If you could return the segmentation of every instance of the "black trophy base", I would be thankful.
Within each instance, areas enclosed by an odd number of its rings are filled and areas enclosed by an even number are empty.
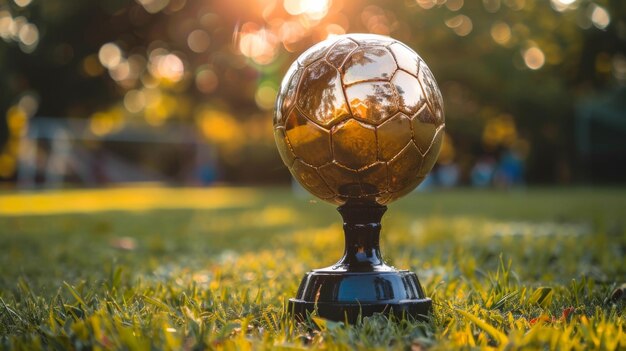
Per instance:
[[[345,248],[343,257],[333,266],[307,273],[301,282],[296,298],[289,299],[288,310],[297,320],[305,320],[307,315],[316,311],[317,316],[336,321],[346,321],[352,324],[358,321],[359,317],[366,317],[378,313],[395,316],[400,319],[427,320],[433,303],[425,294],[415,273],[405,270],[398,270],[385,264],[379,249],[380,221],[386,210],[385,206],[366,204],[347,204],[338,208],[344,220]]]
[[[297,297],[289,300],[288,310],[299,320],[304,320],[307,315],[316,311],[317,316],[334,321],[345,321],[353,325],[361,317],[371,316],[377,313],[401,319],[426,320],[432,307],[431,299],[425,297],[416,275],[409,271],[397,271],[393,270],[372,272],[335,272],[324,270],[316,270],[306,274],[300,286]]]

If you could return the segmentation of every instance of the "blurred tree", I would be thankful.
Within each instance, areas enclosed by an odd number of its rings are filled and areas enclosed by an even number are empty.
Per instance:
[[[497,155],[501,150],[513,150],[527,159],[528,179],[533,182],[567,181],[575,171],[574,102],[612,90],[626,82],[626,2],[618,0],[593,1],[587,0],[491,0],[475,1],[453,0],[358,1],[336,0],[216,0],[211,2],[190,0],[11,0],[0,0],[0,98],[0,146],[0,177],[10,177],[10,160],[16,156],[16,141],[31,115],[88,118],[94,135],[113,133],[128,124],[145,124],[147,128],[165,128],[173,121],[196,124],[210,142],[219,146],[224,179],[243,181],[277,177],[287,179],[275,152],[269,126],[274,97],[285,69],[304,49],[330,35],[348,32],[368,32],[390,35],[408,44],[424,57],[436,75],[446,100],[447,125],[453,152],[446,160],[456,160],[466,177],[477,158],[485,154]],[[266,172],[244,172],[261,169]]]

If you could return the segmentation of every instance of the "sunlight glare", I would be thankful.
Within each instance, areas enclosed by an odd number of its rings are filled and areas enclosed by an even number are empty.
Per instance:
[[[45,192],[33,193],[0,194],[0,215],[44,215],[68,213],[90,213],[106,211],[146,211],[160,209],[174,209],[178,208],[193,209],[208,209],[231,208],[250,206],[256,202],[258,197],[253,189],[211,188],[196,189],[192,188],[168,188],[153,185],[144,187],[138,186],[125,188],[82,190],[54,190]],[[0,169],[3,164],[0,159]]]
[[[305,30],[301,24],[297,21],[287,21],[280,25],[278,33],[281,42],[286,45],[295,43],[302,39],[302,37],[305,32]]]
[[[330,0],[285,0],[283,4],[286,11],[291,15],[300,15],[304,14],[311,19],[316,20],[320,20],[326,16],[328,12],[330,5]]]
[[[335,36],[341,35],[346,33],[345,29],[339,25],[334,23],[330,23],[332,24],[329,24],[325,27],[326,37],[325,39],[331,38]]]

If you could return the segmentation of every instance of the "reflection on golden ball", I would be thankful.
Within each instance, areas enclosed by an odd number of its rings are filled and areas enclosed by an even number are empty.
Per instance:
[[[431,71],[419,55],[402,43],[388,37],[363,34],[350,34],[332,38],[317,44],[305,52],[292,64],[283,80],[277,100],[274,121],[275,139],[282,159],[299,183],[317,197],[336,204],[352,201],[386,204],[408,193],[421,183],[436,161],[443,139],[444,117],[442,97]]]

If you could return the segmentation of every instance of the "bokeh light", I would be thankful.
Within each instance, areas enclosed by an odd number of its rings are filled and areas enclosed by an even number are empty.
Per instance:
[[[113,69],[121,62],[122,58],[122,52],[120,48],[117,44],[113,43],[105,43],[100,49],[98,55],[99,60],[101,64],[105,67],[109,69]]]
[[[9,129],[13,135],[22,135],[25,131],[24,127],[27,125],[28,116],[24,110],[18,106],[20,105],[11,107],[7,113],[7,125]]]
[[[284,21],[279,27],[278,36],[287,51],[294,51],[290,49],[291,45],[299,42],[303,38],[306,33],[306,31],[302,25],[299,21]]]
[[[501,114],[489,119],[485,125],[482,135],[482,142],[485,148],[492,150],[499,146],[505,146],[510,147],[517,141],[518,135],[514,117],[508,114]]]
[[[20,7],[25,7],[29,5],[32,1],[33,0],[14,0],[14,3]]]
[[[34,116],[38,109],[39,105],[39,97],[35,93],[31,92],[26,92],[19,100],[17,107],[26,115],[24,116],[30,117]]]
[[[165,80],[167,82],[174,83],[178,82],[183,78],[185,71],[185,67],[181,58],[176,54],[168,52],[166,49],[161,48],[157,48],[150,53],[149,58],[149,71],[154,77]]]
[[[28,46],[30,46],[37,43],[39,36],[37,28],[35,25],[29,23],[22,26],[19,31],[19,38],[22,43]]]
[[[210,36],[206,31],[198,29],[191,32],[187,39],[187,43],[189,47],[193,52],[200,53],[205,52],[209,48],[210,42]]]
[[[13,17],[10,12],[4,9],[0,9],[0,37],[8,42],[13,41],[18,43],[21,50],[25,53],[31,53],[35,51],[40,40],[40,33],[38,27],[34,24],[29,22],[26,17],[23,16]]]
[[[451,11],[457,11],[461,9],[464,5],[464,0],[447,0],[445,3],[446,7]]]
[[[110,68],[109,74],[114,80],[120,82],[129,78],[131,73],[131,70],[129,62],[127,60],[123,60],[114,66]]]
[[[501,4],[501,0],[483,0],[483,6],[487,12],[491,13],[495,13],[500,10]]]
[[[563,12],[567,10],[576,8],[577,6],[576,0],[551,0],[551,5],[553,9],[559,12]]]
[[[208,94],[212,93],[217,87],[219,83],[219,79],[213,70],[207,67],[201,67],[196,74],[195,81],[196,87],[199,91],[203,93]]]
[[[393,26],[390,24],[395,22],[395,19],[390,19],[385,11],[381,7],[373,5],[369,5],[362,10],[361,19],[362,23],[366,26],[368,32],[376,34],[385,35],[390,35]]]
[[[590,17],[593,24],[597,28],[603,30],[607,28],[610,23],[610,15],[606,9],[598,5],[592,4],[591,8],[592,8]]]
[[[468,16],[464,15],[457,15],[445,21],[445,23],[449,28],[453,30],[455,34],[462,37],[466,36],[471,33],[473,29],[473,25],[472,21]]]
[[[89,77],[95,77],[100,75],[104,73],[103,65],[101,65],[97,55],[93,54],[84,58],[82,64],[82,70],[85,75]]]
[[[162,10],[167,7],[170,1],[168,0],[135,0],[143,6],[146,11],[152,14],[158,13]]]
[[[268,83],[260,84],[255,94],[255,100],[257,105],[260,109],[269,111],[273,109],[276,98],[277,92],[277,88],[274,84]]]
[[[125,94],[124,101],[124,105],[127,110],[131,113],[139,113],[144,109],[146,102],[145,94],[140,90],[130,90]]]
[[[311,19],[316,20],[320,20],[327,15],[330,3],[330,0],[284,0],[283,4],[285,9],[289,14],[294,15],[304,15]]]
[[[623,55],[615,55],[612,62],[614,76],[619,83],[622,84],[626,83],[626,57]]]
[[[504,22],[497,22],[492,25],[490,32],[492,39],[497,43],[501,45],[506,45],[510,42],[511,38],[511,30],[508,24]]]
[[[542,50],[536,46],[532,46],[523,52],[523,58],[525,63],[527,67],[533,70],[537,70],[544,66],[545,60],[545,56]]]
[[[11,32],[10,28],[12,27],[13,23],[13,19],[11,15],[8,11],[4,10],[0,10],[0,37],[1,37],[6,40],[10,38],[11,36]]]
[[[326,36],[325,39],[331,38],[331,37],[344,34],[346,33],[345,29],[338,24],[333,23],[329,24],[325,27]]]
[[[119,108],[112,108],[111,110],[105,111],[95,113],[90,117],[89,124],[90,131],[95,135],[100,136],[106,135],[119,130],[124,126],[125,122],[124,116],[124,112]]]
[[[432,9],[436,4],[437,6],[437,1],[435,0],[416,0],[416,1],[420,7],[421,6],[424,9],[429,10],[427,9]]]
[[[259,64],[264,65],[271,63],[275,58],[278,52],[277,48],[278,39],[274,33],[265,28],[261,28],[256,23],[248,22],[242,26],[239,36],[239,49],[243,55],[250,58],[255,62]]]
[[[196,120],[202,131],[204,136],[210,141],[222,145],[229,145],[233,146],[241,143],[242,134],[240,132],[240,126],[236,119],[231,115],[223,111],[207,108],[197,114]]]

